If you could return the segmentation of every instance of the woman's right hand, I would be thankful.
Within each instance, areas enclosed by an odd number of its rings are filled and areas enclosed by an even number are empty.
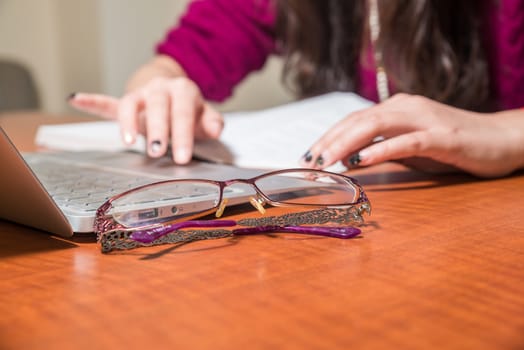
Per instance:
[[[175,62],[166,63],[164,58],[160,58],[160,66],[157,60],[141,68],[130,81],[130,91],[120,99],[109,96],[97,94],[79,93],[72,95],[69,101],[70,105],[80,110],[110,119],[119,121],[122,136],[125,144],[134,144],[138,133],[146,135],[148,156],[159,157],[165,154],[171,140],[173,159],[177,164],[186,164],[192,159],[194,139],[214,139],[219,137],[223,128],[223,117],[205,101],[197,85],[183,74],[183,70]],[[176,66],[168,66],[172,63]]]

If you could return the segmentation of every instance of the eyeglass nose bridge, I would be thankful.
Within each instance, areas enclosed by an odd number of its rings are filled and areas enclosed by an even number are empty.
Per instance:
[[[248,180],[242,179],[235,179],[223,182],[222,194],[224,192],[225,188],[231,185],[238,184],[242,184],[249,185],[255,191],[255,195],[249,197],[249,201],[252,206],[259,211],[260,214],[265,214],[266,210],[265,208],[266,200],[260,195],[259,190],[256,185],[252,182]],[[222,216],[226,207],[228,202],[228,198],[222,198],[222,199],[217,208],[215,215],[218,218]]]

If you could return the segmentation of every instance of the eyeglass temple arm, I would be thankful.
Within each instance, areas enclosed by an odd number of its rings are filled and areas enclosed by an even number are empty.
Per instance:
[[[354,237],[360,234],[361,230],[352,226],[338,227],[306,226],[290,226],[269,225],[265,226],[249,227],[230,230],[230,235],[246,235],[270,232],[294,233],[316,235],[328,237],[345,239]],[[232,220],[215,220],[201,221],[197,220],[195,221],[189,221],[178,224],[169,225],[161,227],[136,231],[131,233],[130,238],[135,241],[148,244],[168,234],[184,228],[219,227],[227,227],[236,226],[238,223]]]
[[[260,226],[258,227],[251,227],[236,229],[232,230],[233,235],[247,235],[261,233],[274,232],[293,233],[313,235],[335,238],[346,239],[354,237],[360,234],[361,230],[355,227],[350,226],[340,227],[304,226]]]
[[[210,227],[214,228],[221,227],[229,227],[236,226],[237,222],[233,220],[191,220],[183,222],[171,224],[135,231],[131,233],[130,238],[136,241],[143,243],[150,243],[168,234],[181,229],[186,228],[199,228]]]
[[[231,231],[231,234],[250,234],[266,232],[284,232],[310,234],[338,238],[350,238],[360,234],[360,230],[354,227],[348,226],[335,227],[325,226],[299,226],[302,225],[318,225],[333,222],[346,225],[351,222],[362,222],[362,212],[370,212],[369,203],[363,203],[360,205],[347,208],[339,208],[321,209],[303,212],[291,213],[279,216],[275,216],[253,219],[242,219],[238,221],[230,220],[196,220],[188,221],[131,232],[130,239],[143,243],[150,243],[170,233],[184,228],[223,227],[230,227],[238,225],[247,226],[246,228],[235,229]]]

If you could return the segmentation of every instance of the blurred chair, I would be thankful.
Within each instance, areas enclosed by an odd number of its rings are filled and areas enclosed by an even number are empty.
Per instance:
[[[37,90],[33,77],[27,68],[21,64],[13,61],[9,61],[0,59],[0,112],[10,110],[33,109],[38,109],[40,106],[39,96]]]

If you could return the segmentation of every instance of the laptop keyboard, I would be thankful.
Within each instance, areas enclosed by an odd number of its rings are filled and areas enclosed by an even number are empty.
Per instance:
[[[93,212],[110,197],[136,187],[157,181],[159,180],[130,174],[125,174],[107,171],[74,165],[68,164],[65,166],[59,162],[45,161],[31,163],[32,169],[38,177],[40,181],[56,203],[62,208],[67,208],[84,211]]]

